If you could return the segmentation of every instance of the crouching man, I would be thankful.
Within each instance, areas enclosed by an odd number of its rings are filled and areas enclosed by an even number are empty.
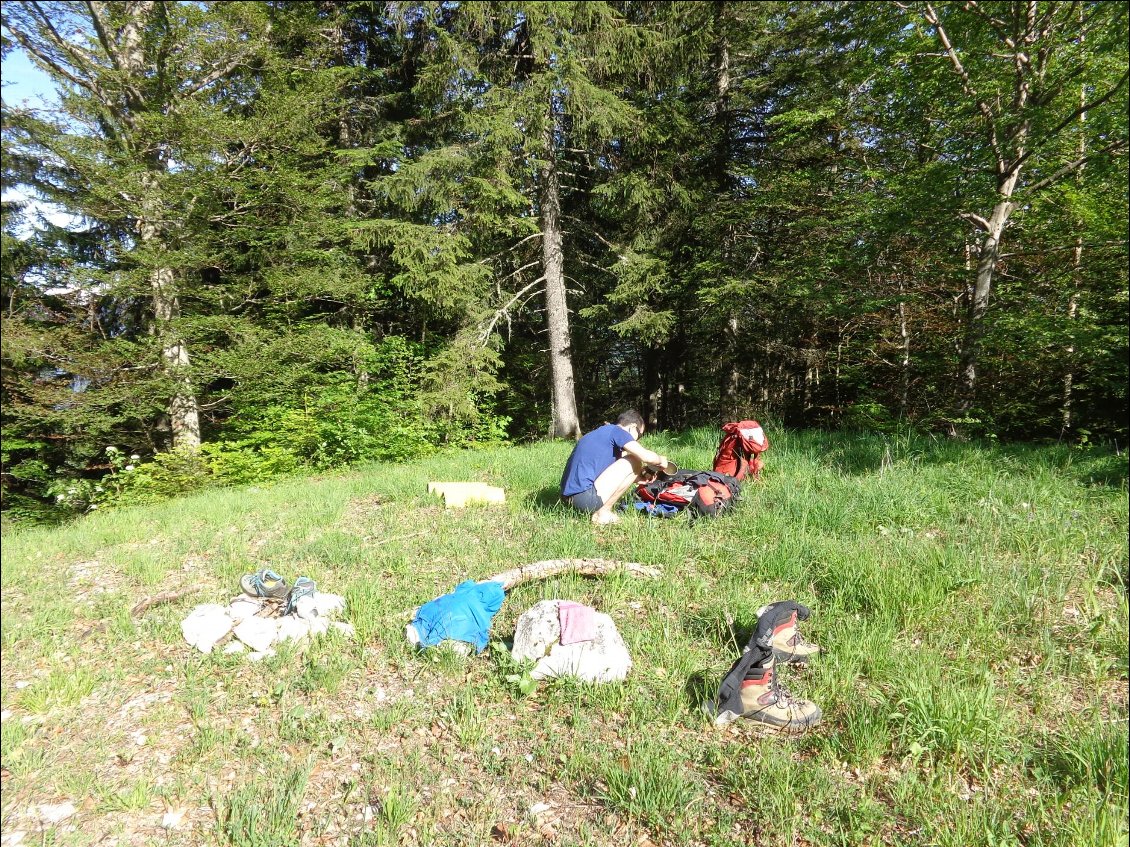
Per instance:
[[[619,522],[619,517],[612,510],[623,495],[648,472],[645,466],[664,467],[668,462],[667,457],[656,453],[642,446],[639,441],[645,430],[645,423],[639,412],[631,409],[621,414],[615,424],[606,424],[586,434],[578,441],[567,462],[561,482],[561,498],[564,503],[584,513],[591,514],[593,523],[602,524]]]

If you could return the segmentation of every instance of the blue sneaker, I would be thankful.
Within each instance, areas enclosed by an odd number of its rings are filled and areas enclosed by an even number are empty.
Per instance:
[[[305,576],[300,576],[295,582],[287,597],[287,602],[284,614],[290,614],[296,610],[297,602],[303,597],[312,595],[316,589],[316,584],[314,580]]]
[[[272,570],[264,569],[252,574],[245,574],[240,581],[241,590],[250,596],[260,598],[271,598],[282,599],[288,596],[290,588],[284,579]]]

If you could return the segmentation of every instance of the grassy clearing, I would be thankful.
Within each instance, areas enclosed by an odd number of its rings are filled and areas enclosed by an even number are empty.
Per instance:
[[[992,449],[920,439],[782,432],[774,434],[766,476],[732,514],[716,521],[650,520],[631,515],[619,526],[596,529],[556,505],[556,483],[569,446],[560,443],[471,453],[249,489],[211,492],[162,505],[94,515],[69,527],[11,532],[3,541],[3,830],[43,844],[290,845],[637,844],[709,845],[762,844],[1115,845],[1127,840],[1127,471],[1125,457],[1052,448]],[[495,638],[509,639],[519,614],[541,598],[564,597],[591,604],[615,618],[637,665],[626,684],[595,688],[560,682],[530,687],[499,644],[476,658],[441,650],[418,655],[402,639],[409,610],[459,583],[539,559],[598,556],[660,566],[661,581],[563,576],[515,588],[494,623]],[[231,597],[240,574],[268,565],[346,596],[357,639],[333,635],[255,665],[237,656],[201,656],[183,644],[178,623],[195,604]],[[826,722],[804,739],[767,738],[743,723],[715,730],[697,709],[745,642],[760,604],[795,597],[815,609],[805,633],[827,649],[819,663],[784,675],[791,689],[821,704]],[[428,479],[478,480],[506,487],[508,504],[449,512],[423,491]],[[651,441],[685,467],[708,467],[717,435],[696,431]],[[183,600],[129,616],[137,599],[180,587],[192,590]],[[40,806],[67,802],[78,811],[57,825],[40,823]]]

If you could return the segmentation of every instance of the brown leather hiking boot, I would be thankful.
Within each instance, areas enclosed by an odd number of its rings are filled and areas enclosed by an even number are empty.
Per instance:
[[[741,699],[743,711],[740,717],[756,721],[783,732],[803,732],[818,724],[822,716],[821,709],[812,702],[794,697],[777,679],[772,659],[767,667],[751,669],[741,686]]]
[[[813,657],[820,653],[820,648],[817,644],[807,641],[799,632],[797,626],[797,612],[793,611],[788,618],[774,627],[772,639],[773,656],[776,663],[781,664],[794,664],[801,665],[805,664]],[[764,613],[766,607],[758,611],[759,616]]]

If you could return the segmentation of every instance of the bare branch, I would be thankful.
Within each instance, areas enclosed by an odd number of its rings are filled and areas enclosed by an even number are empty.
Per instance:
[[[988,233],[990,225],[986,219],[974,213],[968,212],[959,212],[959,217],[974,224],[980,229]]]
[[[244,61],[244,57],[240,56],[231,60],[222,66],[213,66],[213,70],[203,78],[186,89],[184,93],[186,97],[190,97],[219,80],[227,76],[236,70]]]
[[[1102,105],[1115,95],[1122,86],[1126,84],[1130,74],[1124,71],[1119,80],[1104,94],[1095,100],[1082,104],[1063,119],[1052,129],[1042,135],[1042,139],[1014,162],[1014,167],[1017,167],[1033,154],[1038,148],[1048,141],[1053,139],[1057,134],[1084,114]]]
[[[488,325],[479,334],[479,338],[480,344],[485,345],[490,336],[493,332],[495,327],[500,319],[508,315],[509,310],[524,294],[532,289],[539,284],[545,282],[545,277],[541,276],[514,294],[508,302],[496,310]]]
[[[1008,36],[1005,23],[999,19],[991,15],[984,10],[979,3],[974,0],[970,0],[963,5],[965,9],[972,12],[980,17],[988,23],[994,30],[1005,44],[1011,49],[1015,49],[1015,43],[1012,38]]]
[[[932,5],[927,1],[924,16],[927,22],[933,26],[938,37],[962,83],[963,90],[977,105],[986,122],[990,144],[997,158],[998,169],[1002,169],[1005,161],[997,136],[995,115],[989,105],[977,95],[969,74],[963,65],[945,30],[941,24],[940,19]]]
[[[1071,173],[1092,159],[1108,153],[1116,153],[1127,148],[1127,139],[1120,139],[1107,146],[1090,154],[1081,157],[1065,165],[1047,177],[1028,187],[1027,192],[1034,194],[1047,187],[1057,182],[1065,176]]]
[[[539,231],[521,239],[516,243],[505,248],[492,256],[479,260],[478,264],[485,264],[512,250],[533,239],[542,237],[543,233]]]
[[[114,43],[106,29],[101,14],[105,4],[91,0],[86,0],[86,6],[100,43],[116,69],[121,70]]]

